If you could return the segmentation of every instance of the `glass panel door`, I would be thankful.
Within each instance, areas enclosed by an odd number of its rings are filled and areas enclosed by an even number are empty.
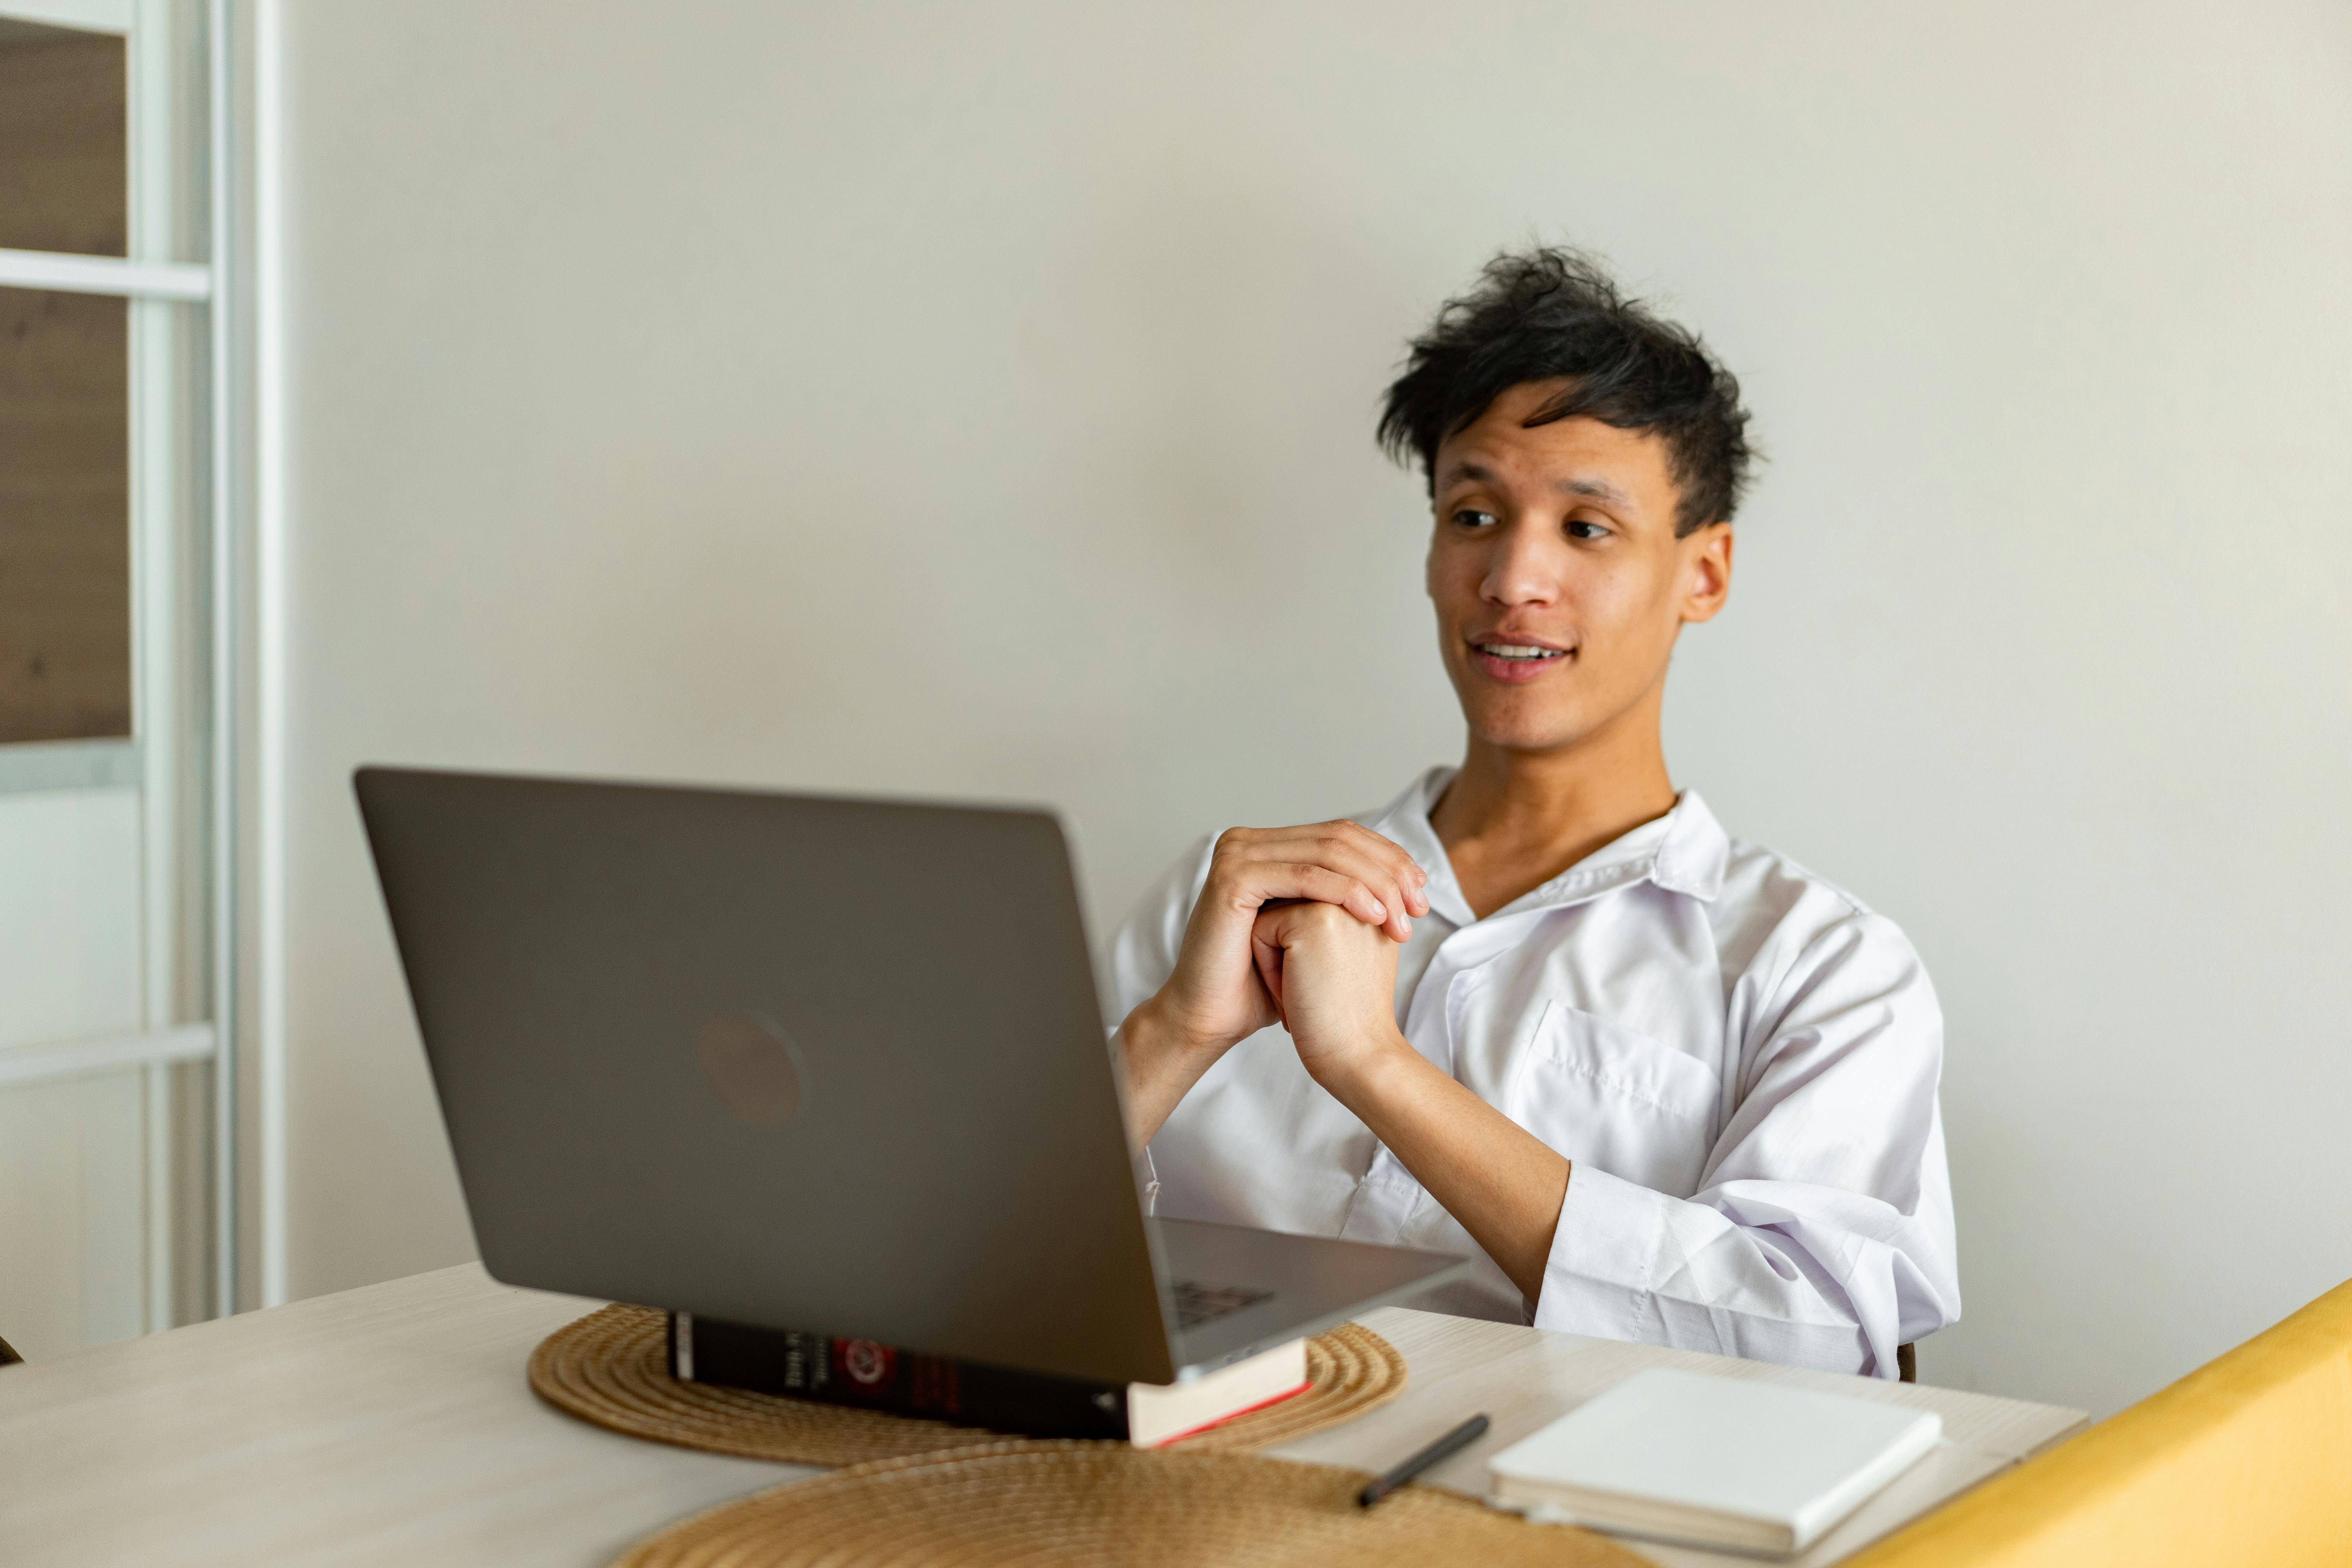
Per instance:
[[[204,868],[188,847],[198,842],[186,679],[197,565],[195,355],[202,307],[146,297],[129,263],[178,258],[195,138],[182,136],[201,76],[186,69],[196,9],[183,0],[90,0],[15,14],[0,0],[0,1335],[32,1360],[184,1321],[202,1310],[203,1225],[173,1220],[205,1187],[204,1069],[178,1066],[209,1054],[200,963],[190,962]]]

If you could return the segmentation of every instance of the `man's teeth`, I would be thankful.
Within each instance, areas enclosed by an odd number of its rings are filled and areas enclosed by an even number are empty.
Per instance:
[[[1510,659],[1542,659],[1560,657],[1564,650],[1547,648],[1526,645],[1478,644],[1480,652],[1490,656]]]

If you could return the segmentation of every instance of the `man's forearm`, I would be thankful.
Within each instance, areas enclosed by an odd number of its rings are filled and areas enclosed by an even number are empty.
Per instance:
[[[1570,1175],[1570,1163],[1423,1057],[1400,1037],[1379,1049],[1358,1054],[1318,1077],[1325,1088],[1357,1115],[1498,1265],[1531,1303],[1538,1299]]]
[[[1132,1146],[1139,1150],[1149,1143],[1181,1099],[1223,1051],[1192,1039],[1169,1018],[1162,997],[1156,995],[1135,1007],[1116,1034],[1121,1059],[1127,1126]]]

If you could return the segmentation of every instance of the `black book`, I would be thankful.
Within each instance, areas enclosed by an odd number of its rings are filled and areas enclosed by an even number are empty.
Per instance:
[[[1120,1440],[1153,1447],[1300,1392],[1307,1385],[1305,1342],[1297,1340],[1182,1384],[1164,1385],[1100,1384],[914,1352],[876,1342],[749,1326],[675,1311],[668,1315],[668,1367],[673,1378],[973,1426],[1017,1436]]]
[[[669,1316],[669,1365],[674,1377],[837,1405],[866,1408],[1033,1436],[1124,1439],[1129,1436],[1125,1385],[1097,1384],[908,1351],[877,1342],[751,1327],[673,1311]]]

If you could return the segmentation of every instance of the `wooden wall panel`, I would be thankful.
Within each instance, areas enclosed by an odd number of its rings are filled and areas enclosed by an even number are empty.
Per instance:
[[[0,20],[0,247],[125,256],[128,190],[125,43],[122,37]]]
[[[129,550],[127,305],[119,298],[0,289],[0,742],[130,735],[131,720]]]
[[[131,727],[129,537],[128,321],[121,299],[0,289],[0,742],[127,736]],[[0,23],[0,247],[122,256],[126,248],[124,43],[119,37]]]

